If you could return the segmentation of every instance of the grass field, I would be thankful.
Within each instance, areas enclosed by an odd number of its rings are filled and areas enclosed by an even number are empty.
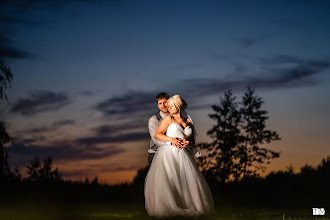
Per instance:
[[[144,208],[144,204],[130,204],[124,205],[120,204],[94,203],[84,204],[60,203],[49,203],[48,201],[40,202],[29,201],[21,202],[8,202],[2,201],[0,209],[0,220],[33,220],[78,219],[102,220],[105,219],[154,219],[156,218],[149,217]],[[231,220],[242,219],[261,220],[280,219],[278,220],[288,219],[292,220],[309,219],[330,219],[325,216],[321,216],[317,217],[312,215],[312,209],[260,209],[225,207],[216,207],[217,215],[212,217],[201,217],[198,219]],[[171,219],[188,219],[186,218],[168,218]]]

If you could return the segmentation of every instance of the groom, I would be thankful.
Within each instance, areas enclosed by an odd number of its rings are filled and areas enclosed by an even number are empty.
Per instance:
[[[148,125],[149,133],[151,137],[150,143],[150,147],[148,151],[149,153],[148,160],[148,164],[150,168],[154,156],[157,151],[159,147],[165,144],[165,142],[161,142],[159,141],[155,138],[155,134],[161,122],[169,113],[167,107],[167,100],[169,99],[169,95],[167,93],[163,92],[159,93],[156,97],[157,106],[160,111],[149,119]],[[187,146],[189,142],[190,141],[185,141],[178,138],[180,142],[174,146],[178,147],[183,148]]]

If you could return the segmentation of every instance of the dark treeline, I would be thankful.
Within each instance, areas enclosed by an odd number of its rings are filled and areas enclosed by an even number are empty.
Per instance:
[[[290,166],[284,171],[271,172],[267,176],[263,177],[250,176],[238,181],[232,180],[225,182],[215,182],[213,177],[205,176],[209,183],[217,206],[232,207],[257,208],[294,208],[329,207],[330,189],[330,155],[321,161],[317,166],[305,165],[300,168],[299,172],[294,172],[294,168]],[[90,180],[86,178],[84,181],[79,181],[63,180],[58,170],[53,168],[51,158],[44,159],[42,164],[37,158],[27,166],[28,176],[23,178],[15,172],[16,177],[8,179],[6,181],[2,180],[0,187],[1,200],[6,202],[11,201],[29,201],[71,203],[90,203],[105,202],[109,204],[140,204],[142,207],[144,203],[144,180],[147,174],[149,168],[147,166],[138,170],[133,182],[114,185],[101,184],[96,177]]]
[[[116,185],[100,184],[97,177],[90,180],[87,178],[83,181],[64,180],[61,176],[61,174],[57,168],[53,168],[51,156],[41,161],[37,157],[26,166],[27,176],[23,177],[17,169],[13,171],[7,169],[6,176],[2,176],[0,184],[0,193],[2,201],[27,201],[60,202],[92,202],[103,201],[117,203],[131,201],[136,203],[137,195],[139,194],[134,183],[129,184],[125,183]]]

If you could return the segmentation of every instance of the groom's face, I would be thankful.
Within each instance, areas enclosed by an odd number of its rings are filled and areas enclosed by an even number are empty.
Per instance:
[[[163,99],[158,100],[157,105],[160,111],[164,113],[168,113],[167,104],[167,99],[163,98]]]

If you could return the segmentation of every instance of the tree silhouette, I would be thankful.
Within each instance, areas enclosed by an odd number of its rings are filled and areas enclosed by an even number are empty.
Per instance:
[[[268,118],[267,111],[261,109],[263,101],[260,97],[254,95],[254,91],[248,87],[247,91],[242,98],[242,102],[237,103],[235,98],[230,90],[224,93],[224,98],[220,97],[220,105],[211,105],[215,113],[209,115],[210,118],[215,120],[216,124],[206,133],[214,140],[210,143],[200,143],[199,147],[206,150],[207,154],[199,158],[198,164],[206,178],[218,181],[225,182],[232,178],[237,181],[242,178],[249,176],[258,176],[258,170],[265,171],[264,163],[269,163],[271,159],[279,157],[279,153],[259,146],[265,143],[269,143],[274,140],[280,140],[278,133],[266,129],[265,123]]]
[[[330,156],[326,156],[328,157],[323,158],[321,162],[317,166],[313,166],[308,164],[306,164],[300,167],[300,172],[295,175],[301,176],[308,177],[313,177],[317,176],[322,178],[328,181],[329,183],[330,179]]]
[[[199,164],[205,176],[215,178],[219,181],[225,182],[231,174],[239,173],[240,168],[237,162],[238,147],[241,140],[239,126],[241,118],[237,105],[231,91],[226,91],[223,98],[220,98],[220,106],[212,105],[213,110],[217,113],[209,114],[209,118],[216,120],[217,124],[206,133],[214,140],[210,143],[203,143],[199,144],[199,147],[207,150],[207,155],[199,158]]]
[[[133,180],[133,184],[136,185],[144,185],[144,182],[147,175],[150,167],[147,164],[146,166],[141,168],[138,170],[136,175]]]
[[[322,163],[318,165],[316,171],[319,176],[321,176],[329,178],[330,176],[330,156],[327,156],[327,158],[323,158],[321,162]]]
[[[7,132],[5,127],[5,123],[2,121],[0,121],[0,182],[2,182],[21,177],[18,171],[18,169],[15,169],[15,173],[11,172],[8,161],[8,148],[5,147],[5,145],[11,143],[12,139]],[[4,97],[7,101],[7,97],[5,91],[8,87],[10,87],[13,76],[11,72],[10,68],[0,56],[0,100],[3,100]]]
[[[262,105],[264,102],[261,97],[254,95],[255,91],[248,87],[248,91],[244,94],[243,99],[241,103],[242,107],[240,108],[242,119],[241,124],[241,128],[243,132],[243,137],[244,142],[240,147],[240,163],[243,169],[243,177],[251,174],[256,175],[256,172],[260,170],[264,171],[266,166],[262,165],[267,161],[268,164],[271,159],[277,158],[279,157],[279,153],[266,148],[260,147],[260,145],[276,140],[281,140],[277,132],[266,130],[266,121],[269,117],[267,116],[268,112],[264,110],[261,110]],[[253,167],[253,170],[249,169],[249,167]]]
[[[0,182],[3,182],[8,180],[11,175],[11,173],[8,161],[8,148],[5,147],[5,145],[13,141],[12,140],[12,139],[7,132],[5,128],[5,124],[4,122],[0,122]]]
[[[95,185],[95,186],[99,184],[98,182],[98,178],[96,175],[94,178],[90,183],[91,185]]]
[[[9,88],[11,84],[11,82],[13,78],[13,76],[10,69],[9,65],[5,63],[5,62],[1,57],[0,59],[0,97],[1,101],[4,97],[7,101],[7,95],[6,97],[5,89]]]
[[[58,182],[62,180],[58,168],[53,169],[52,166],[52,159],[51,157],[47,157],[47,158],[43,160],[43,164],[42,165],[38,157],[35,158],[35,159],[30,162],[30,166],[27,166],[27,174],[29,175],[27,179],[28,180],[33,182],[46,183]]]
[[[300,168],[300,175],[306,177],[312,177],[312,176],[316,175],[316,170],[313,166],[306,164]]]

